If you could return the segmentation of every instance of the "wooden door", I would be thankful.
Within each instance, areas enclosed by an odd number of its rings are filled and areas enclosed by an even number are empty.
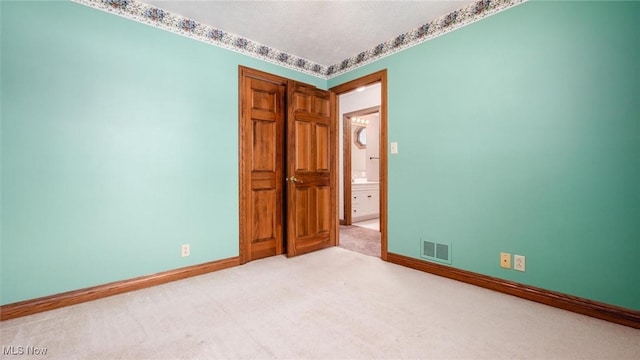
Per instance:
[[[311,86],[289,81],[287,94],[288,109],[287,116],[287,227],[287,255],[292,256],[336,245],[336,152],[335,97],[331,92],[319,90]]]
[[[286,80],[251,69],[241,68],[240,75],[240,230],[240,263],[284,253],[284,240],[283,236],[284,174],[284,153]]]

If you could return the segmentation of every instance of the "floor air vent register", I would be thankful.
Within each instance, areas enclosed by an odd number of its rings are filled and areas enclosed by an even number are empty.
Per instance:
[[[421,256],[426,259],[448,264],[451,264],[451,246],[448,244],[437,243],[432,241],[422,240],[421,243],[422,245]]]

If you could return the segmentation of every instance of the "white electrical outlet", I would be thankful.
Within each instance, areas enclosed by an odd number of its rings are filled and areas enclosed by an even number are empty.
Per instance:
[[[181,248],[181,256],[184,257],[188,257],[190,254],[190,245],[188,244],[183,244]]]
[[[525,256],[519,255],[514,255],[514,267],[513,265],[514,270],[516,270],[524,272],[526,263],[525,260]]]

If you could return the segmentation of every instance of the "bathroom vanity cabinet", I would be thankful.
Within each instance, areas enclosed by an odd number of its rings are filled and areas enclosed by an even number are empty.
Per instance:
[[[373,219],[379,217],[379,183],[368,182],[366,183],[352,183],[352,222],[356,222],[364,220]]]

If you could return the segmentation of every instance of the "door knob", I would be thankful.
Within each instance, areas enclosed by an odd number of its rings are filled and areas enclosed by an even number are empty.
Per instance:
[[[294,183],[303,183],[303,181],[298,179],[294,176],[293,176],[289,178],[284,179],[286,180],[284,181],[290,181]]]

